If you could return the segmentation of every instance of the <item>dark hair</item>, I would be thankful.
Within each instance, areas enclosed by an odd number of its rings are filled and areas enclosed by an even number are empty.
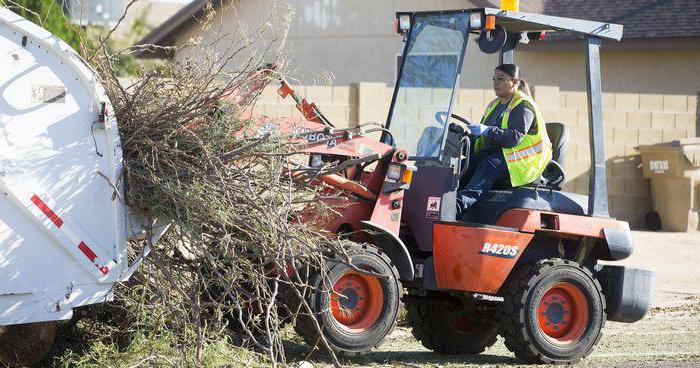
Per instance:
[[[508,75],[512,78],[519,80],[519,84],[518,89],[529,96],[531,96],[530,89],[528,83],[521,77],[521,73],[520,69],[517,65],[513,64],[501,64],[494,69],[498,70]]]

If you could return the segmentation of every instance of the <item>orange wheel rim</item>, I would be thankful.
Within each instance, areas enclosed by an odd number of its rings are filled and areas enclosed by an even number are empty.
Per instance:
[[[348,330],[354,332],[360,332],[365,331],[377,322],[380,316],[382,311],[384,300],[384,293],[379,280],[375,277],[361,274],[354,271],[348,271],[341,276],[335,283],[333,287],[334,293],[331,294],[331,309],[333,317],[343,326]]]
[[[579,287],[567,282],[563,282],[552,285],[545,293],[540,301],[537,309],[539,326],[542,332],[547,336],[549,340],[557,344],[568,344],[576,342],[580,339],[587,327],[589,316],[589,309],[586,297]]]

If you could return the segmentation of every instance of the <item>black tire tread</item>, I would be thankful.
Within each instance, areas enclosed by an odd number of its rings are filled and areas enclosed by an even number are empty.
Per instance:
[[[315,317],[309,315],[301,308],[294,327],[295,331],[305,342],[308,346],[318,346],[323,348],[318,332],[314,324]],[[367,252],[372,253],[379,257],[390,266],[395,278],[398,283],[398,270],[389,257],[379,249],[371,244],[348,242],[345,248],[348,253],[359,252]],[[344,350],[329,343],[330,347],[337,356],[348,357],[360,356],[368,353],[381,345],[387,337],[392,333],[396,326],[396,319],[398,316],[398,311],[388,332],[375,344],[360,351],[350,351]],[[322,275],[315,271],[311,276],[309,282],[310,285],[320,285]],[[312,296],[310,292],[306,301],[312,307]],[[402,293],[402,288],[399,284],[399,301]]]
[[[501,332],[506,346],[517,358],[529,363],[554,364],[571,364],[579,362],[581,358],[586,357],[592,350],[582,356],[572,360],[557,360],[549,358],[539,352],[526,333],[523,312],[528,291],[533,287],[534,280],[547,269],[557,266],[564,265],[577,268],[585,273],[593,282],[602,302],[602,317],[600,329],[604,327],[606,319],[605,309],[606,307],[605,300],[600,283],[587,268],[571,260],[553,258],[530,264],[524,265],[514,272],[509,278],[502,293],[504,297],[501,320]],[[596,345],[602,336],[601,331],[592,346]]]
[[[435,330],[430,322],[430,305],[425,303],[416,303],[406,302],[405,305],[407,312],[408,321],[412,331],[413,336],[426,348],[432,351],[444,354],[477,354],[481,353],[496,343],[498,334],[493,334],[493,336],[481,344],[477,344],[474,346],[468,347],[452,344],[444,339],[440,338],[441,331]]]

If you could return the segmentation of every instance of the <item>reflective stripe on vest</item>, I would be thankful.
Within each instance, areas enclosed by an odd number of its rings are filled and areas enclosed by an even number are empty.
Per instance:
[[[530,183],[538,179],[551,159],[552,155],[552,150],[542,115],[534,101],[528,96],[517,90],[506,108],[501,121],[501,129],[507,129],[510,112],[521,103],[526,103],[535,115],[533,124],[537,124],[537,134],[525,134],[517,146],[510,148],[502,147],[503,154],[508,168],[511,183],[513,187],[525,185]],[[499,104],[499,100],[497,98],[488,105],[481,122],[484,123],[489,116]],[[484,148],[486,142],[483,136],[477,139],[475,143],[474,153]]]
[[[543,144],[542,139],[536,143],[527,147],[505,154],[504,155],[507,162],[513,162],[525,159],[533,156],[542,152]]]

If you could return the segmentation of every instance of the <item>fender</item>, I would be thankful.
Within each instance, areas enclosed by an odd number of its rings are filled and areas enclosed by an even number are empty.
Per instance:
[[[407,281],[412,281],[414,278],[414,270],[413,263],[406,247],[399,237],[397,235],[370,221],[362,221],[362,223],[366,229],[370,231],[369,234],[373,239],[376,246],[386,253],[397,268],[401,279]]]
[[[607,254],[603,253],[601,259],[612,261],[622,260],[628,258],[633,252],[633,248],[631,232],[627,223],[623,223],[628,226],[621,226],[617,228],[604,228],[603,231],[607,247]]]
[[[510,209],[499,218],[497,225],[515,228],[522,232],[533,233],[537,232],[555,234],[566,236],[585,237],[603,239],[605,248],[601,250],[600,259],[611,261],[623,260],[631,255],[633,251],[632,237],[628,223],[611,218],[583,216],[527,209]]]

